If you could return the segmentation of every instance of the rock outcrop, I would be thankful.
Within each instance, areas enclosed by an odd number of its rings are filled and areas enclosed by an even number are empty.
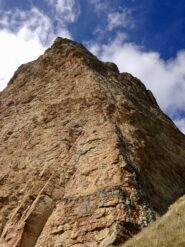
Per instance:
[[[170,119],[161,111],[152,94],[139,80],[127,73],[119,73],[117,66],[109,62],[105,63],[100,61],[81,45],[68,39],[57,38],[53,45],[41,56],[35,61],[20,66],[8,84],[7,88],[0,94],[0,170],[0,229],[1,235],[0,246],[7,247],[67,247],[71,246],[80,247],[99,247],[114,246],[125,241],[157,217],[165,212],[170,204],[185,192],[185,136],[178,130]]]

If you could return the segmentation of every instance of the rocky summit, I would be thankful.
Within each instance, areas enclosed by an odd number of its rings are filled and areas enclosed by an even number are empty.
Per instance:
[[[160,109],[153,95],[138,79],[127,73],[120,73],[116,65],[110,62],[101,62],[85,48],[78,43],[67,39],[57,38],[51,48],[47,49],[45,53],[36,60],[20,66],[8,84],[7,88],[0,93],[0,229],[0,247],[99,247],[118,246],[167,211],[169,205],[185,193],[185,137],[168,117]],[[128,62],[125,56],[123,63]]]

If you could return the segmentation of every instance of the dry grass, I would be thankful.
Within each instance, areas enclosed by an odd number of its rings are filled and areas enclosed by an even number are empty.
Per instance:
[[[119,247],[185,247],[185,196],[182,196],[177,202],[172,205],[167,213],[159,219],[130,240],[124,244]]]

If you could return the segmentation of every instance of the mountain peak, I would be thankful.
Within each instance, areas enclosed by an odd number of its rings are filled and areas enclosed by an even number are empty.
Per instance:
[[[125,241],[168,209],[169,205],[185,192],[185,137],[174,125],[172,121],[160,110],[153,96],[138,79],[127,73],[119,73],[117,66],[109,62],[102,62],[81,45],[68,39],[57,38],[52,46],[41,56],[37,60],[21,66],[15,73],[8,86],[0,95],[0,136],[1,140],[0,151],[0,167],[1,171],[0,182],[1,189],[0,200],[1,205],[0,214],[0,230],[1,234],[0,245],[6,247],[78,246],[101,247],[117,245]]]
[[[63,44],[76,46],[79,47],[83,47],[82,44],[79,43],[75,41],[71,40],[67,38],[57,37],[54,41],[52,46],[55,47],[59,45],[59,46]]]
[[[100,70],[98,71],[102,70],[102,72],[108,69],[113,71],[117,73],[119,73],[119,69],[118,69],[117,65],[111,62],[102,62],[87,49],[82,44],[71,40],[66,38],[57,37],[51,47],[51,49],[56,49],[59,53],[59,51],[62,52],[68,51],[68,53],[72,53],[73,55],[78,57],[82,59],[88,66]]]
[[[119,74],[119,70],[116,64],[109,62],[104,62],[100,61],[97,57],[87,50],[83,45],[79,43],[66,38],[57,37],[51,47],[46,50],[44,54],[39,57],[35,62],[30,62],[26,64],[21,65],[15,73],[9,82],[8,86],[12,84],[17,76],[23,74],[23,76],[30,76],[32,72],[34,73],[39,70],[41,74],[46,70],[50,68],[57,69],[62,68],[67,63],[69,67],[71,64],[75,65],[80,64],[103,75],[110,73],[114,73]],[[23,85],[24,78],[21,83]],[[32,71],[33,66],[34,70]]]

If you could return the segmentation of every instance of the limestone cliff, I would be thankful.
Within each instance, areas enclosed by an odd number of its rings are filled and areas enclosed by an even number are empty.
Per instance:
[[[0,246],[5,247],[86,247],[102,247],[115,246],[125,241],[158,216],[164,213],[170,204],[185,192],[185,136],[178,130],[170,119],[161,111],[152,94],[139,80],[127,73],[119,73],[117,66],[109,62],[105,63],[101,62],[81,45],[68,39],[57,38],[53,45],[41,56],[37,60],[21,66],[15,73],[8,86],[0,95],[0,170],[0,229],[1,235]],[[125,57],[122,63],[126,63]]]

